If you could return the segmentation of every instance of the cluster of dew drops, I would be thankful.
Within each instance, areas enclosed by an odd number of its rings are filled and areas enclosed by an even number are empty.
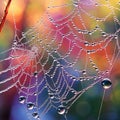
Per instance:
[[[106,90],[110,88],[112,85],[112,83],[110,79],[108,78],[104,78],[101,82],[102,87]],[[59,105],[61,106],[58,106],[57,113],[61,115],[62,115],[66,114],[66,109],[63,105]],[[28,102],[27,105],[27,109],[30,110],[34,109],[35,105],[34,103],[30,102]],[[26,97],[24,96],[20,96],[19,99],[19,103],[24,104],[26,101]],[[39,119],[39,114],[37,112],[33,112],[35,113],[32,113],[33,118],[40,120]]]
[[[66,112],[66,110],[64,106],[62,105],[60,105],[57,110],[57,113],[61,115],[65,114]],[[27,109],[30,110],[34,109],[35,105],[33,104],[35,103],[29,102],[27,104]],[[19,102],[22,104],[24,104],[26,101],[26,97],[24,96],[20,96],[19,98]],[[39,116],[37,112],[35,112],[31,115],[36,119],[39,119]]]
[[[66,110],[64,106],[62,105],[60,105],[57,110],[57,113],[61,115],[64,115],[66,112]],[[35,105],[33,104],[35,103],[29,102],[27,104],[27,109],[30,110],[34,109]],[[22,104],[24,104],[26,100],[26,97],[24,96],[20,96],[19,98],[19,102]],[[35,113],[32,113],[33,118],[38,119],[39,119],[39,114],[37,112],[33,112]]]
[[[30,110],[34,109],[35,105],[33,104],[35,103],[29,102],[27,104],[27,109]],[[20,96],[19,98],[19,102],[22,104],[24,104],[26,101],[26,97],[24,96]],[[37,112],[33,112],[35,113],[32,113],[33,118],[38,119],[39,119],[39,116]]]

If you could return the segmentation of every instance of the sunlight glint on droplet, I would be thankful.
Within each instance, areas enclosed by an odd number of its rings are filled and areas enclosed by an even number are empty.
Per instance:
[[[54,94],[53,93],[49,93],[50,98],[53,99],[54,99]]]
[[[31,102],[30,101],[27,105],[28,110],[32,110],[33,109],[35,105]]]
[[[64,106],[62,105],[60,105],[57,110],[58,114],[62,115],[65,114],[66,110]]]
[[[19,97],[19,102],[22,104],[24,104],[26,100],[26,97],[22,96]]]
[[[36,119],[40,117],[39,116],[37,112],[35,112],[31,115],[34,116],[32,117]]]
[[[102,85],[104,89],[109,89],[111,87],[112,83],[110,79],[108,78],[104,78],[102,82],[101,81],[101,85]]]

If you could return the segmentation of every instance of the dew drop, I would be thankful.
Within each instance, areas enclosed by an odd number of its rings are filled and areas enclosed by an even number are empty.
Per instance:
[[[49,93],[50,98],[53,99],[54,99],[54,94],[53,93]]]
[[[84,42],[84,44],[85,46],[89,46],[89,43],[88,42]]]
[[[71,92],[76,95],[78,93],[76,91],[72,90]]]
[[[56,92],[60,91],[58,90],[60,89],[56,88]]]
[[[109,89],[110,88],[112,84],[110,79],[108,78],[104,78],[102,82],[101,81],[101,85],[102,85],[104,89]]]
[[[78,30],[78,33],[82,33],[82,31],[80,30]]]
[[[62,115],[65,114],[66,110],[64,106],[62,105],[60,105],[57,110],[58,114]]]
[[[14,45],[16,46],[17,45],[17,41],[15,40],[13,44]]]
[[[84,75],[86,75],[86,70],[83,70],[82,73]]]
[[[30,111],[31,110],[36,106],[31,102],[30,101],[27,105],[27,107]]]
[[[95,29],[98,29],[100,27],[97,25],[96,24]]]
[[[39,116],[37,112],[35,112],[31,115],[36,119],[40,117]]]
[[[74,82],[75,80],[76,82],[76,78],[72,78]]]
[[[79,3],[78,5],[78,2],[74,2],[73,5],[76,7],[78,7]]]
[[[36,77],[38,76],[38,72],[36,70],[34,73],[35,78]]]
[[[37,93],[35,91],[34,96],[37,96]]]
[[[105,37],[106,37],[106,33],[104,32],[102,32],[102,36]]]
[[[92,32],[89,31],[88,34],[91,35],[92,35]]]
[[[117,34],[114,38],[117,40],[118,38]]]
[[[98,73],[99,69],[96,67],[95,68],[95,69]]]
[[[87,54],[90,54],[92,52],[89,50],[87,50]]]
[[[95,6],[98,6],[98,3],[95,3]]]
[[[26,97],[24,96],[20,96],[19,98],[19,102],[23,104],[25,103],[26,99]]]

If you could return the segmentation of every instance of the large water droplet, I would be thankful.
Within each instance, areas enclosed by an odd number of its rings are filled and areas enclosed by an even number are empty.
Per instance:
[[[19,98],[19,102],[23,104],[25,103],[26,99],[26,97],[24,96],[20,96]]]
[[[64,106],[62,105],[60,105],[57,110],[58,114],[62,115],[65,114],[66,110]]]
[[[31,110],[36,106],[31,102],[30,101],[27,105],[27,107],[30,111]]]
[[[36,119],[40,117],[39,116],[37,112],[35,112],[31,115]]]
[[[108,78],[104,78],[102,82],[101,81],[101,85],[102,85],[104,89],[109,89],[111,87],[112,83],[110,79]]]

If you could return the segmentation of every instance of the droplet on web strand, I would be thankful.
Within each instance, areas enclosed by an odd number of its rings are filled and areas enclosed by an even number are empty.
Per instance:
[[[50,92],[48,93],[50,98],[53,99],[54,99],[54,94]]]
[[[25,103],[26,99],[26,97],[24,96],[20,96],[19,98],[19,102],[23,104]]]
[[[36,119],[40,117],[39,116],[37,112],[35,112],[31,115]]]
[[[27,105],[28,110],[32,110],[35,106],[32,102],[29,102]]]
[[[108,78],[104,78],[102,82],[101,81],[101,85],[102,85],[104,89],[109,89],[111,87],[112,83],[110,79]]]
[[[66,110],[64,106],[62,105],[60,105],[57,110],[58,114],[62,115],[65,114]]]

